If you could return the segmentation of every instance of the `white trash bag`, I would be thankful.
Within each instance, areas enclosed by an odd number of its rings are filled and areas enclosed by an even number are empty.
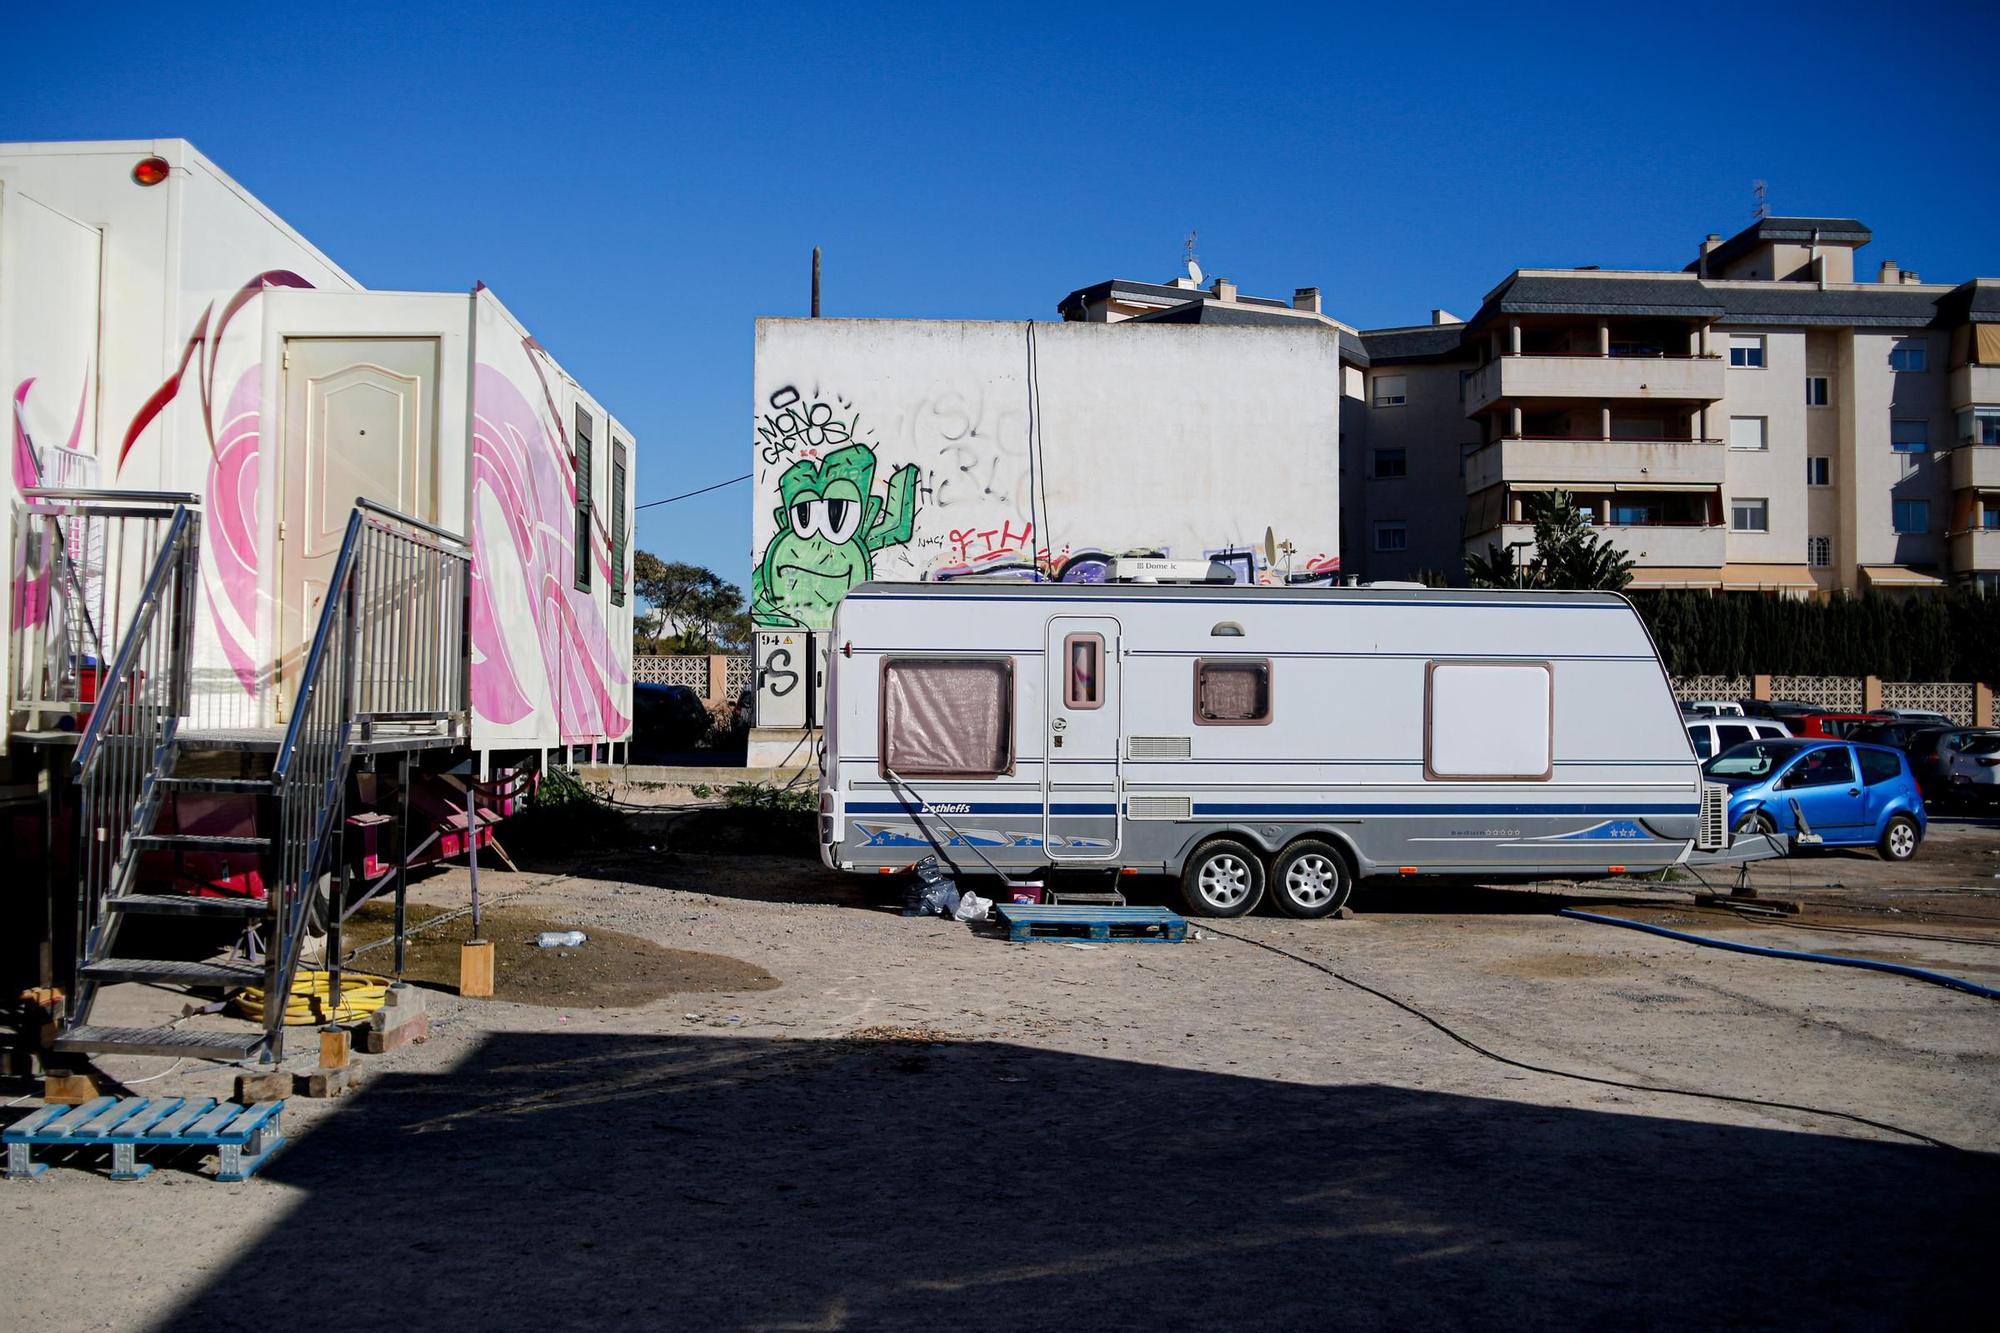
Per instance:
[[[993,902],[969,891],[963,893],[953,914],[955,919],[962,922],[974,922],[987,920]]]

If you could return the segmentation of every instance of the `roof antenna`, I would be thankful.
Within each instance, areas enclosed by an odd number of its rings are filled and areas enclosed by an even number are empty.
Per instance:
[[[1200,287],[1204,279],[1196,251],[1197,232],[1191,228],[1184,241],[1184,257],[1187,274],[1196,287]]]
[[[1761,221],[1769,216],[1769,212],[1767,196],[1768,190],[1767,184],[1763,179],[1753,180],[1753,194],[1754,200],[1753,221]]]

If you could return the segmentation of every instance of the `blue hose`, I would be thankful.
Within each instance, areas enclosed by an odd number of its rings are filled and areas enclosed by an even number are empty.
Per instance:
[[[1699,945],[1759,956],[1867,969],[1894,974],[1955,989],[1990,999],[2000,999],[2000,991],[1964,979],[1913,967],[1868,959],[1767,948],[1681,932],[1633,920],[1563,909],[1557,915],[1579,920],[1627,928]]]

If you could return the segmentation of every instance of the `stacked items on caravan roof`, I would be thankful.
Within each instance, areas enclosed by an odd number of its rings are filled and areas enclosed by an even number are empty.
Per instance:
[[[1252,910],[1264,896],[1293,917],[1322,917],[1344,904],[1355,878],[1386,874],[1468,874],[1520,878],[1656,870],[1728,841],[1717,825],[1723,789],[1704,783],[1652,640],[1629,603],[1613,594],[1397,589],[1276,589],[1214,586],[865,584],[841,601],[831,631],[820,851],[829,867],[872,873],[935,854],[966,872],[1120,871],[1177,874],[1191,911],[1224,917]]]

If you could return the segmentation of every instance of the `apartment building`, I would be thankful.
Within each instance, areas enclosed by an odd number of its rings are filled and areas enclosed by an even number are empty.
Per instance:
[[[1462,582],[1465,555],[1530,543],[1533,497],[1555,488],[1570,490],[1604,533],[1635,561],[1633,587],[1696,587],[1802,596],[1865,589],[1910,590],[1966,582],[2000,594],[2000,279],[1935,285],[1884,261],[1870,282],[1855,282],[1855,253],[1872,235],[1854,219],[1765,217],[1728,240],[1711,234],[1681,271],[1515,270],[1463,322],[1438,309],[1428,325],[1357,331],[1324,314],[1317,289],[1300,289],[1291,303],[1239,296],[1230,285],[1105,283],[1073,293],[1058,306],[1065,318],[1228,324],[1320,319],[1342,330],[1342,570],[1364,579],[1410,579],[1432,571]]]

